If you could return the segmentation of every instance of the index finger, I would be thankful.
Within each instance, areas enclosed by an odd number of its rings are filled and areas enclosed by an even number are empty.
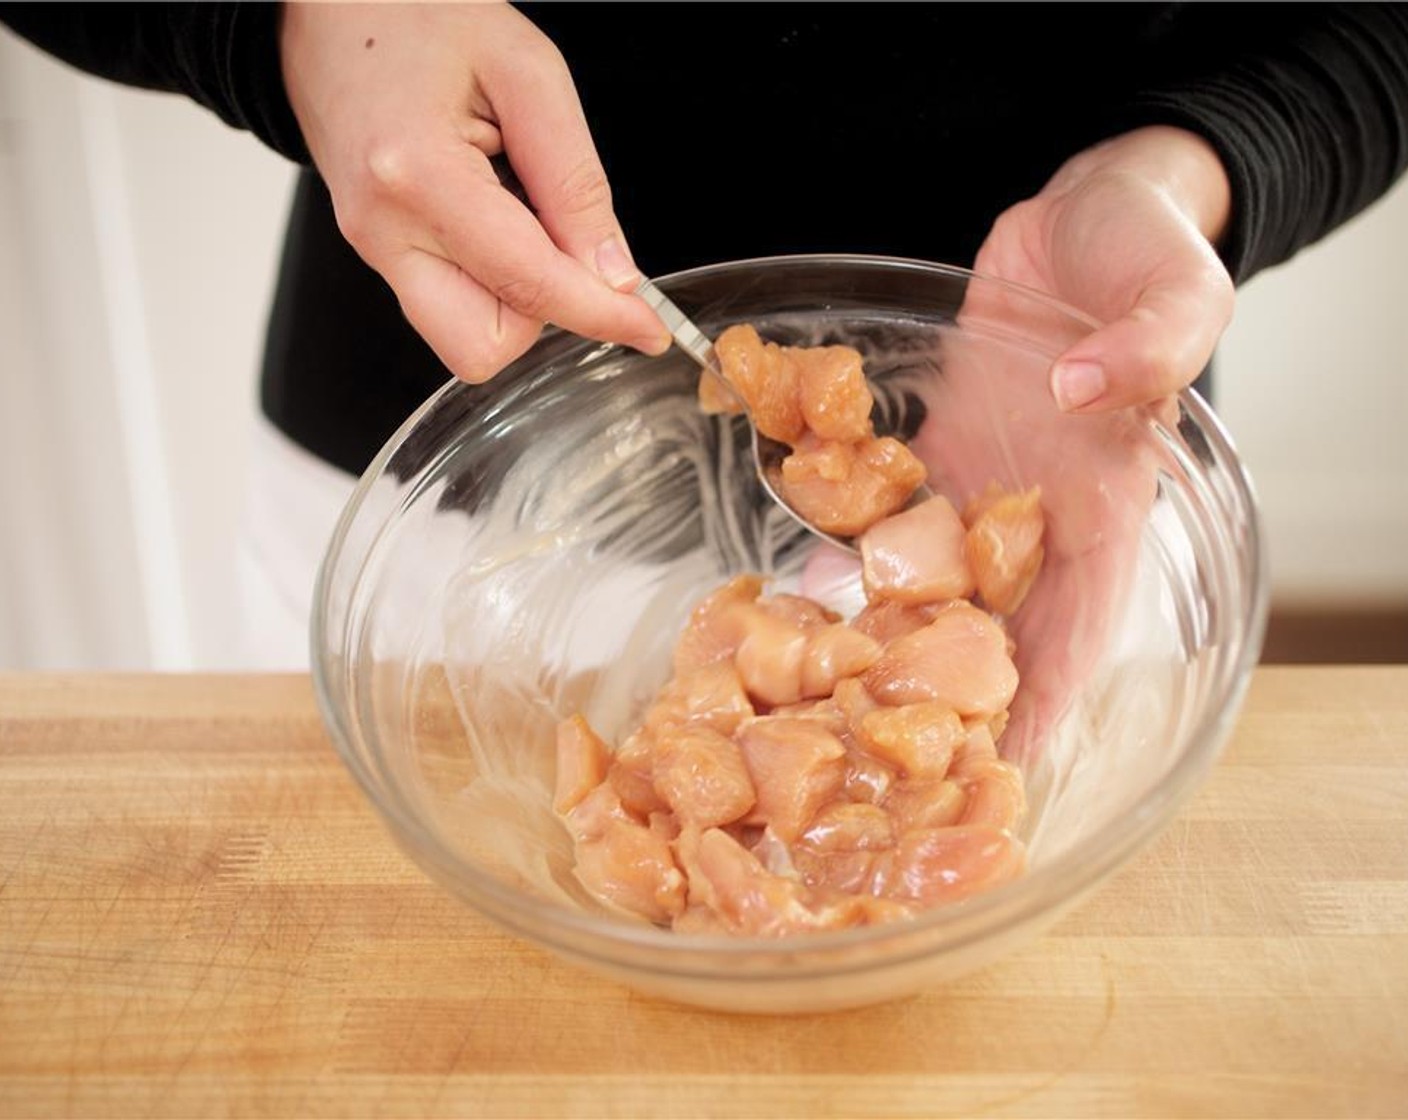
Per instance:
[[[402,171],[395,192],[402,206],[424,225],[448,259],[514,311],[530,319],[549,322],[573,332],[602,341],[619,343],[657,354],[669,346],[669,336],[659,318],[637,297],[613,290],[604,280],[555,245],[534,214],[499,183],[485,154],[469,144],[460,144],[417,161],[415,171]]]

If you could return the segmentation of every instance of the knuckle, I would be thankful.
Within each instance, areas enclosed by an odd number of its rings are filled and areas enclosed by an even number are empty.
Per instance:
[[[559,183],[557,192],[562,210],[568,214],[575,215],[600,211],[609,211],[612,199],[609,183],[599,160],[591,156],[584,156],[564,173]]]
[[[550,319],[551,287],[542,275],[520,273],[499,278],[492,283],[490,289],[496,298],[509,307],[531,319],[543,320]]]
[[[368,147],[356,166],[356,173],[341,177],[335,186],[331,184],[336,222],[339,230],[349,243],[360,248],[368,245],[377,237],[390,211],[413,209],[428,177],[419,166],[420,160],[411,148],[399,142],[378,142]]]
[[[425,177],[421,172],[416,154],[409,146],[398,140],[381,140],[370,146],[365,154],[365,180],[369,194],[376,198],[394,202],[406,202],[415,198]]]
[[[452,368],[457,377],[472,384],[479,384],[492,378],[527,350],[536,338],[538,331],[517,330],[501,334],[485,332],[474,339],[458,356],[458,360]]]
[[[352,246],[360,251],[364,251],[370,246],[375,233],[376,225],[373,208],[368,206],[360,199],[334,198],[334,215],[337,227],[344,239]]]

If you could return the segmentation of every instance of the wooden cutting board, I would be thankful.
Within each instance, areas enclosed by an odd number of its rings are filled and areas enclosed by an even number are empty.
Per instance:
[[[1207,787],[1154,846],[1036,945],[944,990],[886,1006],[816,1017],[739,1017],[675,1008],[574,970],[469,915],[402,856],[340,766],[321,729],[305,676],[0,676],[0,1116],[973,1116],[1408,1116],[1408,667],[1261,669],[1229,752]]]

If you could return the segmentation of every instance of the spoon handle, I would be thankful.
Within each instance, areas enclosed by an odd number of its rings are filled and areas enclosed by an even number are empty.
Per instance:
[[[635,291],[654,310],[671,333],[677,345],[702,367],[718,376],[722,381],[722,374],[711,340],[648,278],[642,280]]]

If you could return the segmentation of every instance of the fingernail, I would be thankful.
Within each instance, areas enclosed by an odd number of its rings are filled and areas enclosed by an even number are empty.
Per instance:
[[[666,352],[672,344],[672,337],[666,333],[662,335],[644,337],[632,343],[635,348],[650,356],[658,356]]]
[[[612,287],[618,289],[633,288],[640,280],[641,274],[631,258],[624,244],[618,236],[612,236],[598,246],[595,253],[596,271]]]
[[[1052,392],[1058,407],[1063,411],[1072,411],[1094,402],[1107,390],[1107,380],[1102,366],[1097,363],[1088,361],[1074,361],[1059,364],[1052,372]]]

